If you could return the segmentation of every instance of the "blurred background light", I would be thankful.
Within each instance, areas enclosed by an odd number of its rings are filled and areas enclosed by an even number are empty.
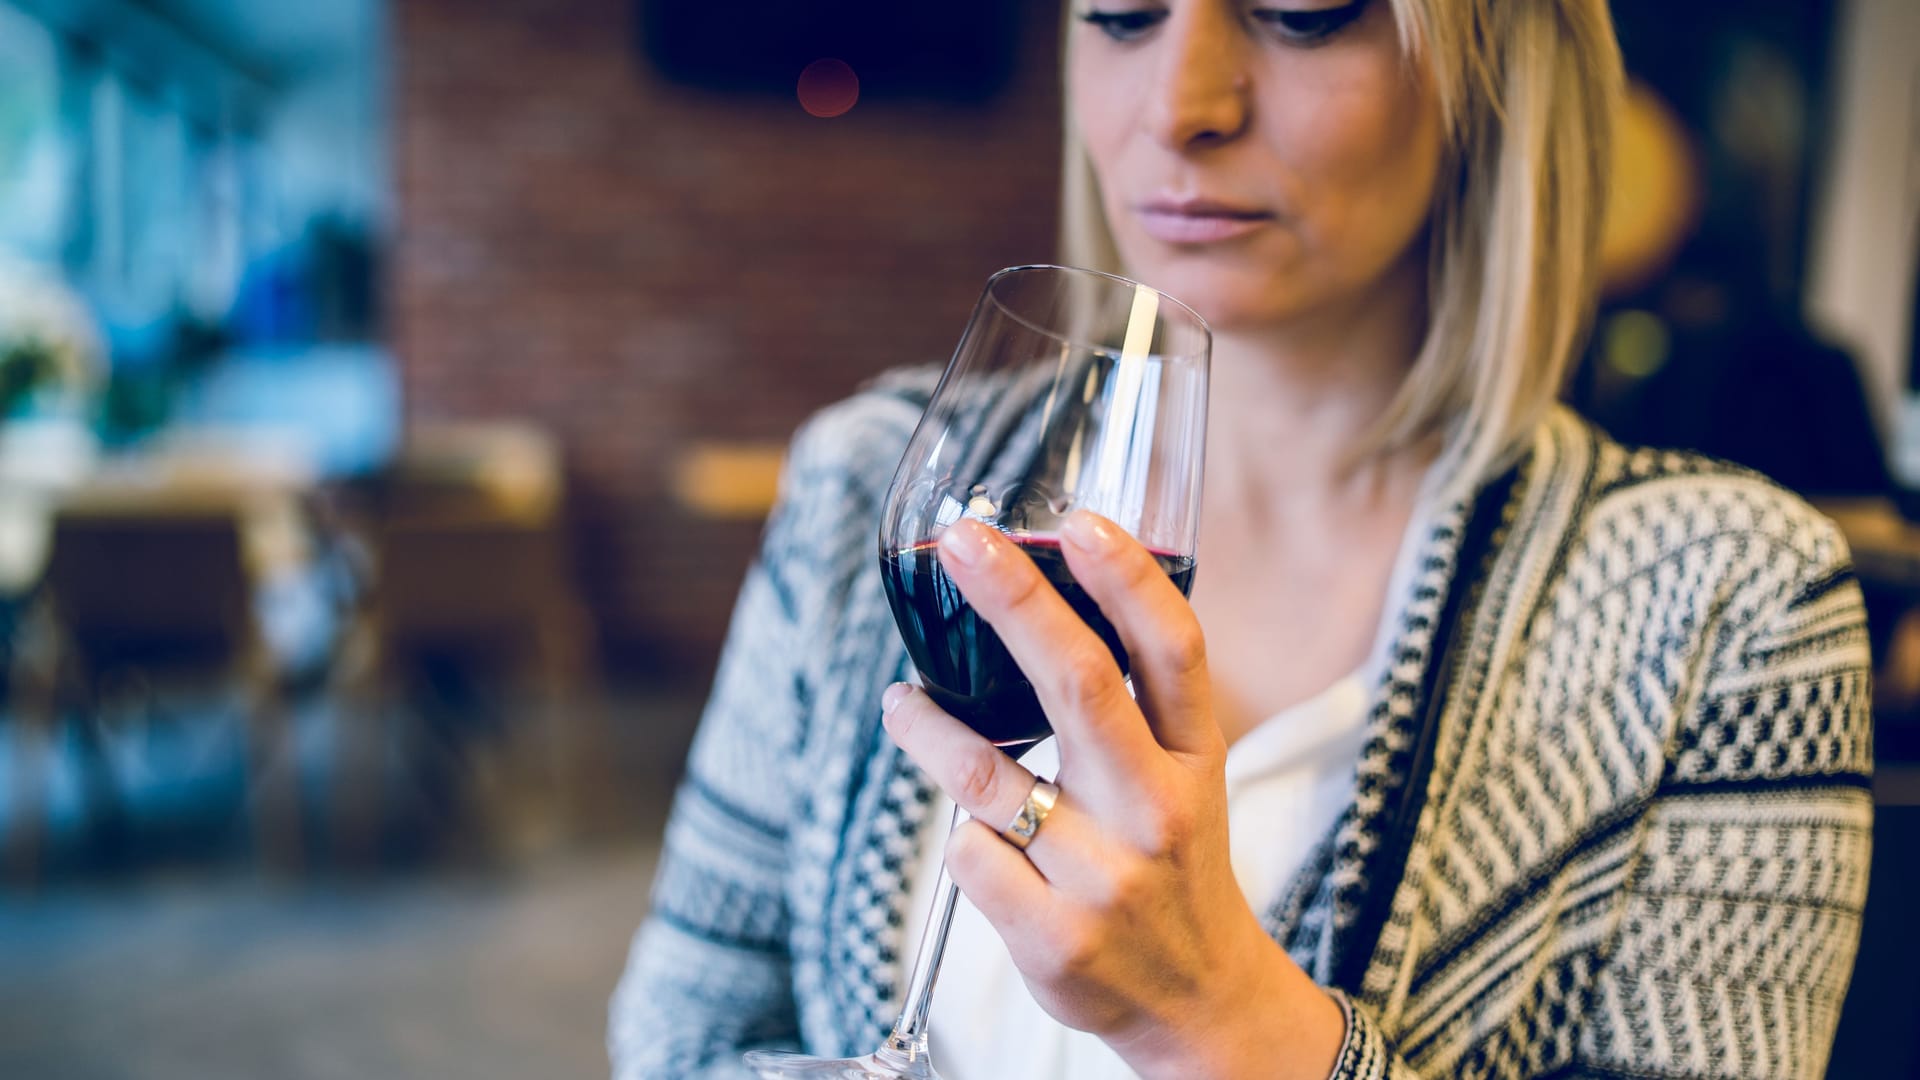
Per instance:
[[[855,71],[843,61],[831,57],[810,62],[800,73],[796,92],[803,108],[812,115],[823,118],[838,117],[853,108],[859,97],[859,80]]]

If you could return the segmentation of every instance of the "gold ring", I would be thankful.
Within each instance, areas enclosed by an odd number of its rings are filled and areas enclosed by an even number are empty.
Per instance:
[[[1058,786],[1048,781],[1036,778],[1020,810],[1013,820],[1000,834],[1006,841],[1022,851],[1027,849],[1039,829],[1056,804],[1060,793]]]

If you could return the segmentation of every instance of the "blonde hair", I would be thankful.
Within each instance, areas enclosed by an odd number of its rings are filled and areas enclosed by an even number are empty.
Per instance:
[[[1472,482],[1511,461],[1554,400],[1589,320],[1597,292],[1597,256],[1610,158],[1612,118],[1623,80],[1619,52],[1605,0],[1391,0],[1405,55],[1429,68],[1440,102],[1447,140],[1429,221],[1428,325],[1424,341],[1399,392],[1362,449],[1368,455],[1392,452],[1438,434],[1444,441],[1445,465],[1457,479]],[[1065,261],[1125,273],[1068,106],[1061,243]]]

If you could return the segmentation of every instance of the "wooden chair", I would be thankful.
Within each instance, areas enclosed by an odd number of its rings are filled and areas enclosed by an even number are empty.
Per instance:
[[[573,581],[561,506],[558,457],[544,436],[516,425],[475,425],[417,433],[363,516],[375,579],[343,667],[354,725],[341,742],[338,832],[348,854],[366,854],[379,821],[378,750],[397,705],[404,714],[406,676],[426,657],[454,657],[508,695],[499,757],[505,790],[482,794],[519,800],[519,814],[543,803],[572,823],[586,812],[582,800],[599,789],[591,743],[597,736],[599,687],[591,622]],[[524,827],[526,822],[494,821],[492,828]]]
[[[243,515],[234,503],[197,505],[137,500],[126,503],[68,508],[55,513],[47,571],[23,632],[12,681],[12,712],[25,737],[17,757],[12,865],[18,875],[32,875],[39,862],[42,796],[36,750],[55,735],[64,719],[77,718],[83,740],[94,740],[93,725],[111,702],[113,687],[135,681],[211,679],[243,689],[248,729],[248,808],[262,853],[279,862],[297,862],[299,850],[298,801],[293,769],[279,760],[289,747],[289,723],[277,660],[260,633],[243,537]],[[118,805],[89,807],[96,814],[117,815]],[[110,791],[111,785],[95,782],[96,791]]]

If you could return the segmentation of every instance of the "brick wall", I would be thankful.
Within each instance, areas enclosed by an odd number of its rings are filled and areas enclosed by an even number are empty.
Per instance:
[[[1057,171],[1056,7],[1037,2],[1018,80],[985,107],[863,102],[836,120],[814,119],[791,97],[719,97],[664,84],[647,70],[634,41],[632,0],[507,1],[399,0],[393,18],[395,149],[399,210],[390,278],[394,336],[410,419],[530,417],[558,432],[568,459],[581,575],[614,655],[698,673],[712,659],[759,524],[702,520],[674,503],[669,484],[677,450],[693,439],[782,441],[803,416],[889,365],[945,359],[985,276],[1001,266],[1053,257]]]

